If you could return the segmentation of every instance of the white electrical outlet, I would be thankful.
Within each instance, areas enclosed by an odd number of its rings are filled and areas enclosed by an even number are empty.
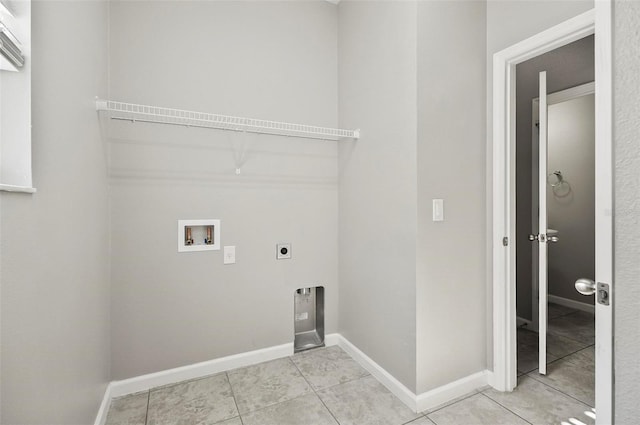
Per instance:
[[[224,246],[224,264],[235,264],[236,260],[236,253],[235,246]]]
[[[277,245],[276,259],[291,259],[291,244],[289,243],[281,243]]]

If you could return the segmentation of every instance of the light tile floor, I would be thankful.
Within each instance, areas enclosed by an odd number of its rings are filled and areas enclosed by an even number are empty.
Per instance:
[[[549,360],[548,375],[540,376],[531,366],[530,359],[524,357],[517,389],[511,393],[503,393],[490,389],[475,392],[416,415],[337,346],[312,350],[286,358],[163,387],[113,400],[107,419],[107,425],[396,425],[450,425],[593,424],[594,352],[587,325],[593,317],[577,311],[562,311],[550,320]],[[538,349],[531,331],[518,330],[519,354]],[[569,332],[570,325],[580,331]]]

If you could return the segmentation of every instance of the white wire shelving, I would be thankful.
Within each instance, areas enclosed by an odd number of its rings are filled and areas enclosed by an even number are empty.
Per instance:
[[[356,139],[360,138],[360,130],[349,130],[316,126],[224,115],[128,103],[98,99],[96,103],[96,110],[107,112],[111,119],[135,122],[143,122],[176,125],[190,127],[196,127],[255,133],[328,140]]]

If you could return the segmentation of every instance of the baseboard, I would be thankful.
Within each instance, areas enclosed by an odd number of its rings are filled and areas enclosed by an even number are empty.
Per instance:
[[[148,390],[152,388],[198,378],[238,368],[252,365],[293,355],[293,342],[266,348],[238,354],[184,366],[113,382],[111,396],[116,397]]]
[[[532,321],[527,319],[522,318],[518,316],[517,318],[516,316],[516,321],[517,327],[525,326],[530,329],[532,328]]]
[[[337,335],[338,339],[338,345],[365,369],[379,381],[391,392],[414,412],[420,412],[437,406],[486,386],[492,381],[492,373],[486,370],[478,372],[445,385],[417,395],[410,390],[383,368],[341,335]]]
[[[293,343],[289,343],[225,357],[118,381],[113,381],[108,385],[94,425],[104,425],[109,408],[112,399],[126,395],[148,390],[152,388],[198,378],[238,368],[252,365],[293,355]],[[492,383],[492,373],[488,371],[481,371],[442,386],[417,395],[405,386],[388,372],[340,334],[328,334],[325,339],[325,346],[338,345],[365,369],[413,411],[418,412],[434,407],[478,389]]]
[[[595,306],[590,304],[581,302],[566,298],[553,295],[548,295],[548,301],[556,304],[582,311],[590,313],[595,314]]]
[[[109,383],[105,389],[105,393],[95,420],[94,425],[105,425],[106,423],[107,416],[109,409],[111,403],[112,397],[111,393],[112,383]]]
[[[390,391],[411,409],[415,412],[417,411],[416,400],[416,395],[388,372],[365,354],[359,349],[345,338],[338,334],[338,345],[358,363],[386,387]]]
[[[462,378],[447,384],[418,395],[416,399],[417,412],[421,412],[433,408],[461,396],[468,394],[488,385],[489,381],[489,372],[484,370]]]
[[[111,399],[122,396],[148,390],[152,388],[198,378],[238,368],[252,365],[293,355],[293,342],[280,345],[252,351],[229,356],[185,366],[112,382],[108,386],[96,420],[95,425],[103,425],[110,403]],[[325,337],[325,346],[338,345],[339,334],[330,334]]]

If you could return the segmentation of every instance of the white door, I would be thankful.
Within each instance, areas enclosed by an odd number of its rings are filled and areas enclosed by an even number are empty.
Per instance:
[[[598,284],[596,299],[596,314],[595,385],[596,425],[613,424],[613,398],[614,394],[613,381],[613,305],[614,299],[613,260],[613,190],[612,131],[612,51],[611,4],[607,2],[596,2],[596,17],[597,33],[595,50],[596,66],[595,111],[596,120],[595,127],[596,134],[595,149],[595,220],[596,228],[595,232],[596,250],[595,279]]]
[[[548,284],[548,277],[547,212],[547,189],[548,131],[547,85],[546,71],[539,74],[539,134],[538,199],[539,210],[538,217],[538,311],[539,355],[539,374],[546,374],[546,355]]]

